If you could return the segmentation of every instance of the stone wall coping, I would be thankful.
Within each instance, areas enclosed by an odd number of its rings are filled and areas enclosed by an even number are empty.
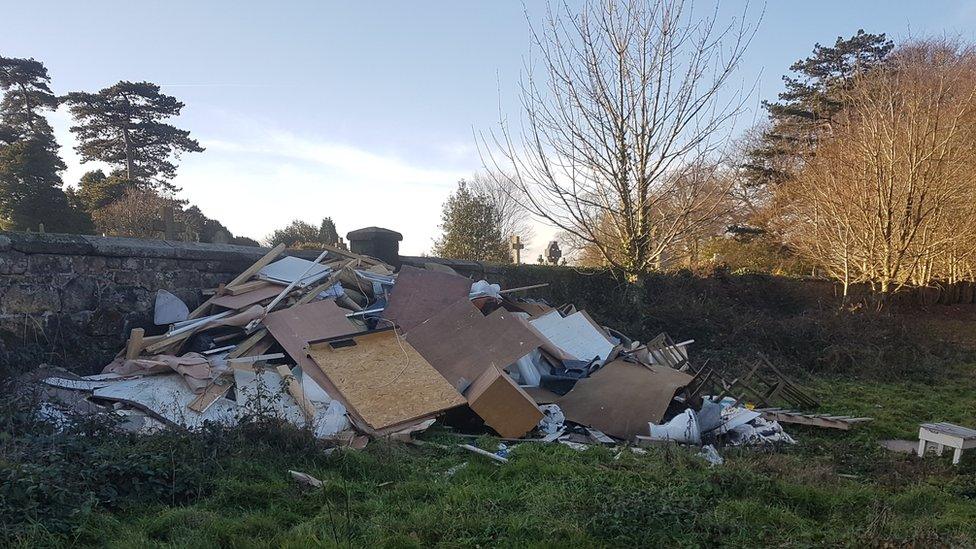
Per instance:
[[[153,258],[215,261],[255,261],[268,252],[271,248],[234,245],[133,238],[51,233],[35,233],[0,231],[0,252],[14,251],[26,254],[42,254],[87,256]],[[421,256],[401,256],[401,262],[422,268],[425,263],[436,263],[448,266],[470,275],[477,274],[484,276],[503,272],[506,265],[474,261]],[[288,249],[283,254],[314,260],[321,251],[312,249]]]
[[[271,248],[234,245],[132,238],[50,233],[33,233],[0,231],[0,252],[11,250],[27,254],[48,254],[116,257],[134,257],[195,260],[236,260],[249,259],[256,260],[268,252]],[[287,249],[285,255],[314,259],[321,252],[314,250]]]

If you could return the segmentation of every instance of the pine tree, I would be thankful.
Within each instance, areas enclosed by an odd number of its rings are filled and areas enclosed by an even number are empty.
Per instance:
[[[134,82],[122,81],[96,93],[74,92],[67,95],[65,99],[77,124],[70,128],[80,142],[76,149],[84,161],[102,161],[120,170],[127,180],[136,183],[140,188],[174,192],[178,189],[169,182],[176,174],[175,160],[184,152],[201,152],[205,149],[187,132],[163,121],[180,114],[184,104],[174,97],[161,93],[158,85],[148,82]]]
[[[42,223],[46,231],[63,232],[92,232],[92,223],[86,213],[72,207],[63,189],[60,172],[66,168],[58,153],[58,146],[51,127],[42,111],[55,109],[59,101],[50,88],[50,78],[43,64],[35,60],[0,57],[0,91],[4,92],[0,104],[0,227],[9,230],[37,230]]]
[[[321,243],[333,246],[338,245],[339,238],[335,224],[330,217],[324,217],[319,228],[318,241]]]
[[[501,220],[493,202],[486,196],[472,192],[464,180],[460,180],[456,191],[450,196],[443,206],[441,229],[442,235],[435,243],[433,249],[434,255],[445,258],[499,262],[510,262],[511,258],[500,228]]]
[[[797,160],[813,152],[819,135],[834,122],[835,116],[843,109],[842,92],[849,89],[855,76],[866,72],[882,64],[895,45],[882,34],[871,34],[860,30],[849,39],[838,38],[833,46],[815,45],[811,56],[789,66],[793,75],[783,76],[786,90],[779,94],[778,102],[763,102],[770,116],[770,128],[764,133],[761,145],[750,151],[744,169],[752,184],[757,186],[781,183],[790,176]]]
[[[134,188],[134,184],[126,179],[123,173],[116,171],[107,176],[101,169],[86,172],[82,177],[74,194],[81,205],[89,212],[95,211],[123,197],[128,189]]]

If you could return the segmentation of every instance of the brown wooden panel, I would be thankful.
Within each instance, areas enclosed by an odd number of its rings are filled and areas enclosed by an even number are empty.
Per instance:
[[[403,333],[407,333],[416,326],[435,315],[445,307],[463,298],[468,299],[472,280],[461,276],[442,272],[425,270],[404,265],[397,276],[395,284],[391,292],[389,302],[382,316],[396,323]]]
[[[493,366],[503,369],[541,345],[543,341],[513,315],[503,309],[498,309],[486,317],[465,297],[448,306],[431,318],[416,327],[407,334],[407,339],[416,350],[454,386],[462,388],[483,374],[488,367]]]
[[[557,401],[565,416],[568,420],[595,428],[609,435],[629,440],[640,434],[648,434],[648,423],[660,423],[677,390],[691,382],[693,376],[665,367],[650,367],[618,360],[609,363],[589,377],[578,381],[572,390]]]

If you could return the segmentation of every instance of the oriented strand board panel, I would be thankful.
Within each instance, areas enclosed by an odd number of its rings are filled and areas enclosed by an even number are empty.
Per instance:
[[[455,387],[463,388],[483,374],[488,367],[493,366],[504,369],[543,344],[542,340],[520,321],[514,314],[499,308],[486,317],[465,297],[448,306],[431,318],[417,326],[407,334],[407,339],[415,349]]]
[[[348,404],[369,427],[376,431],[421,420],[451,408],[463,405],[467,402],[413,347],[393,330],[385,330],[343,339],[309,345],[308,353],[338,392],[332,396],[341,395]]]
[[[435,315],[445,307],[463,298],[467,299],[470,293],[471,280],[462,276],[416,268],[404,265],[397,276],[395,284],[390,294],[389,302],[383,314],[384,318],[395,322],[403,332],[408,332],[416,326]]]
[[[556,402],[568,420],[597,429],[609,435],[628,440],[633,439],[637,434],[648,434],[648,423],[659,423],[678,389],[691,382],[692,376],[664,366],[655,366],[651,368],[621,360],[615,360],[588,377],[578,381],[572,390]]]
[[[272,285],[236,295],[225,295],[217,297],[211,299],[211,304],[217,306],[235,310],[244,309],[252,305],[268,299],[276,297],[284,288],[280,286]]]
[[[466,392],[469,407],[500,435],[506,438],[519,438],[532,429],[542,420],[543,414],[533,399],[499,368],[490,365],[471,385]]]
[[[303,305],[299,305],[276,311],[267,315],[263,322],[268,331],[305,373],[311,376],[315,382],[331,396],[338,399],[344,405],[348,404],[340,396],[336,395],[335,388],[314,362],[307,356],[306,347],[310,341],[350,335],[361,330],[345,317],[345,310],[340,308],[331,300],[323,300]],[[351,413],[353,420],[358,419]]]

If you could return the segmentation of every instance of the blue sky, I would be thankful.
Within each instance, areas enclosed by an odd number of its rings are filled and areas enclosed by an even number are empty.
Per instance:
[[[296,217],[313,222],[332,215],[341,233],[368,225],[386,226],[404,233],[403,253],[418,254],[428,250],[437,232],[441,204],[459,179],[482,167],[472,132],[493,129],[501,111],[517,117],[515,86],[530,48],[525,15],[538,22],[545,9],[544,2],[485,1],[339,2],[108,1],[20,2],[1,0],[0,55],[37,58],[48,66],[56,92],[99,89],[122,79],[154,81],[187,104],[177,124],[192,131],[208,151],[184,157],[175,183],[183,187],[182,195],[237,233],[259,239]],[[749,5],[753,17],[765,12],[735,83],[755,90],[735,130],[746,128],[762,116],[758,101],[775,97],[788,65],[809,53],[815,42],[829,43],[862,27],[869,32],[886,32],[897,41],[910,36],[949,35],[976,41],[976,1],[771,1]],[[61,111],[52,116],[69,168],[63,177],[68,184],[93,166],[81,165],[71,149],[68,114]],[[553,232],[541,226],[527,257],[534,258]],[[742,12],[742,2],[724,1],[719,8],[723,17]],[[694,9],[708,11],[714,3],[699,0]]]

